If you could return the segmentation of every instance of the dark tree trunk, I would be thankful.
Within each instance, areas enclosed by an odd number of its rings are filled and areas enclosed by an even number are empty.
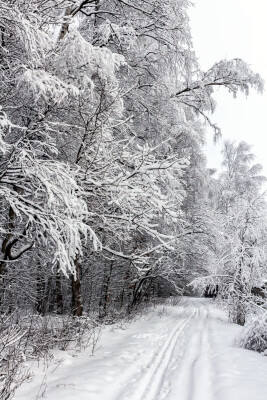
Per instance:
[[[107,313],[107,306],[109,299],[109,286],[112,274],[113,266],[113,262],[111,262],[108,274],[105,276],[104,277],[104,281],[99,305],[100,309],[100,317],[105,317]]]
[[[129,308],[129,312],[138,304],[142,301],[143,295],[143,293],[142,292],[144,283],[148,281],[152,280],[157,277],[155,276],[151,276],[149,275],[151,271],[152,270],[149,270],[144,277],[142,277],[137,285],[134,290],[133,295],[132,301]],[[148,284],[150,287],[150,282]],[[146,288],[145,291],[146,293]]]
[[[72,284],[72,303],[73,315],[78,317],[82,316],[83,312],[83,308],[81,292],[81,267],[78,260],[76,259],[75,261],[76,277],[72,276],[71,280]]]
[[[2,303],[2,298],[4,294],[5,286],[5,282],[4,284],[5,279],[6,269],[6,261],[8,258],[11,248],[12,247],[8,246],[9,242],[12,238],[13,237],[12,232],[14,228],[15,213],[12,207],[10,207],[9,210],[8,231],[8,233],[4,239],[2,243],[2,249],[1,247],[2,255],[2,260],[0,263],[0,307]]]
[[[56,300],[57,310],[57,314],[62,314],[63,312],[63,299],[61,283],[61,276],[59,272],[58,272],[56,276]]]
[[[38,263],[37,268],[36,291],[36,300],[35,307],[37,312],[41,314],[44,314],[45,312],[44,302],[45,286],[45,280],[43,276],[42,275],[41,267],[40,263]]]

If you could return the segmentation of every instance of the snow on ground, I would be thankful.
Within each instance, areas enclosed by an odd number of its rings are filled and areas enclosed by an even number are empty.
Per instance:
[[[79,355],[69,352],[57,352],[55,357],[58,361],[50,365],[46,373],[40,368],[35,370],[36,375],[31,382],[23,384],[18,390],[14,398],[16,400],[35,400],[39,398],[50,400],[62,399],[67,400],[267,400],[267,358],[259,354],[233,346],[234,339],[242,328],[228,322],[223,312],[215,308],[214,303],[208,299],[183,298],[178,306],[159,307],[147,315],[131,323],[125,328],[106,327],[94,356],[87,350]]]

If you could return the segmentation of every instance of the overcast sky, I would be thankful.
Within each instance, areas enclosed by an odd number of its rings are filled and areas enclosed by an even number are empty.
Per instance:
[[[222,140],[229,139],[239,141],[243,140],[253,145],[253,151],[256,156],[256,160],[264,166],[264,173],[267,177],[267,21],[267,0],[194,0],[195,6],[189,11],[194,47],[202,69],[205,70],[209,68],[216,62],[223,59],[241,58],[249,64],[254,71],[260,73],[266,83],[266,90],[262,96],[252,91],[248,98],[240,94],[237,99],[233,99],[229,93],[221,89],[216,93],[217,109],[211,119],[221,127],[223,136]],[[220,168],[221,157],[220,152],[221,142],[214,147],[211,138],[213,133],[209,132],[208,137],[207,155],[209,167]]]

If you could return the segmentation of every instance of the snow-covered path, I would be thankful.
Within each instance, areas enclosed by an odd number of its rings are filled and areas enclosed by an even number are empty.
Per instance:
[[[15,400],[33,400],[42,395],[48,400],[57,400],[61,398],[65,400],[267,400],[267,358],[253,352],[233,347],[233,340],[242,328],[228,323],[223,312],[216,309],[211,301],[204,299],[183,298],[178,306],[165,306],[164,310],[158,308],[147,316],[133,322],[125,329],[107,328],[102,337],[99,349],[93,357],[89,357],[89,352],[85,352],[74,358],[75,354],[57,353],[56,357],[61,363],[55,371],[55,364],[51,365],[46,376],[42,371],[36,370],[37,375],[31,383],[24,384],[17,392]]]

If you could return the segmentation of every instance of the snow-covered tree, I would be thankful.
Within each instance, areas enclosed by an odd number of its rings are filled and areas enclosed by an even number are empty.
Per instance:
[[[260,187],[265,180],[260,174],[262,167],[258,164],[252,164],[254,156],[251,152],[251,146],[244,142],[237,144],[226,142],[223,149],[224,158],[223,163],[225,170],[220,176],[216,195],[217,203],[214,213],[214,224],[217,228],[217,234],[215,235],[214,250],[211,257],[208,269],[209,273],[206,277],[195,280],[203,285],[203,289],[208,286],[214,287],[218,285],[221,297],[228,300],[231,319],[241,325],[245,324],[245,318],[250,309],[251,303],[256,300],[252,293],[252,288],[261,284],[265,273],[266,253],[265,239],[267,226],[266,215],[266,201]]]

